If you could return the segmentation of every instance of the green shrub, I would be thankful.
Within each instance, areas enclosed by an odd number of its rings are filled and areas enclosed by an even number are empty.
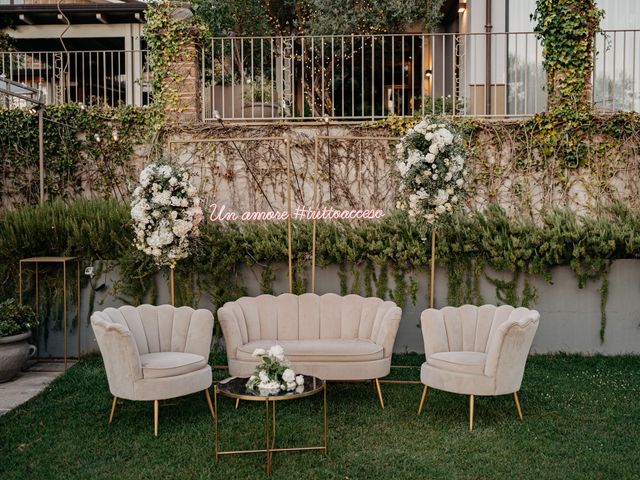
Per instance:
[[[0,303],[0,337],[5,337],[24,333],[33,329],[38,326],[38,320],[34,311],[29,306],[19,304],[15,299],[11,298]]]

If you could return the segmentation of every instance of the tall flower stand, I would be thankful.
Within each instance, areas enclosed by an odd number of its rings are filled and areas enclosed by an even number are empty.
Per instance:
[[[172,306],[175,306],[175,288],[174,275],[175,265],[173,264],[169,266],[170,276],[170,302]]]
[[[429,307],[434,309],[434,302],[435,280],[435,270],[436,248],[436,228],[434,227],[432,228],[431,243],[431,254],[430,277],[430,284]]]

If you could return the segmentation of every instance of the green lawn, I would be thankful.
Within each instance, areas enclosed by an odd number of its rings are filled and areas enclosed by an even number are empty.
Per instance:
[[[531,356],[520,396],[525,419],[518,421],[511,396],[476,399],[475,432],[469,433],[466,397],[431,390],[422,417],[415,416],[422,386],[383,384],[386,408],[381,410],[369,383],[328,385],[329,457],[317,452],[275,453],[272,479],[414,479],[449,478],[475,479],[496,478],[530,479],[640,478],[640,357]],[[112,425],[106,424],[111,401],[101,360],[95,356],[82,361],[50,385],[46,391],[26,404],[0,418],[0,479],[166,479],[177,478],[264,479],[264,454],[222,457],[217,464],[213,452],[213,425],[203,394],[188,396],[160,409],[160,436],[152,436],[152,403],[126,402],[119,407]],[[222,449],[261,448],[264,437],[264,405],[244,403],[235,411],[232,399],[219,399],[221,443]],[[281,447],[320,443],[322,431],[321,395],[278,405],[278,439]],[[395,369],[391,378],[418,379],[419,368]],[[395,364],[418,365],[422,361],[418,355],[403,355],[393,360]]]

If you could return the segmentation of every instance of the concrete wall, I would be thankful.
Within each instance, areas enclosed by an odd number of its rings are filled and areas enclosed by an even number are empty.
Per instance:
[[[533,353],[552,353],[559,352],[593,354],[597,353],[610,354],[640,353],[640,260],[621,260],[613,262],[609,278],[609,297],[607,307],[608,318],[604,342],[600,344],[600,282],[590,282],[582,289],[578,288],[576,277],[568,267],[560,267],[553,270],[553,284],[549,284],[541,278],[534,278],[533,283],[538,290],[539,300],[535,308],[541,313],[541,322],[532,349]],[[395,344],[394,352],[424,352],[421,331],[418,326],[421,311],[426,308],[428,292],[428,269],[412,273],[419,285],[416,305],[412,305],[409,299],[403,309],[403,316]],[[317,293],[339,292],[338,267],[331,266],[326,269],[317,271]],[[110,293],[110,288],[117,279],[117,272],[112,272],[104,278],[109,288],[96,293],[95,310],[124,304]],[[98,351],[90,326],[86,324],[88,308],[89,288],[82,290],[83,351]],[[438,267],[436,279],[436,307],[446,306],[446,271]],[[62,356],[62,332],[50,332],[47,348],[43,356]],[[260,291],[258,281],[260,270],[252,271],[247,268],[242,272],[250,295],[258,295]],[[287,292],[286,266],[282,265],[276,272],[276,280],[273,286],[276,293]],[[483,278],[480,291],[487,303],[496,303],[495,288]],[[168,301],[167,279],[158,277],[157,282],[160,303]],[[75,330],[69,333],[69,354],[76,354],[77,339]],[[213,308],[208,299],[204,298],[200,306],[204,308]],[[508,279],[510,274],[504,274],[504,278]],[[493,271],[490,276],[498,276]]]

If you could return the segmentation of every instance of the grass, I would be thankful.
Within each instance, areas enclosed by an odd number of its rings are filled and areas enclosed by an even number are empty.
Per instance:
[[[617,479],[640,478],[640,357],[533,356],[529,359],[520,398],[526,420],[518,421],[511,396],[477,398],[474,433],[468,432],[467,399],[462,396],[431,390],[422,417],[415,416],[422,386],[389,384],[382,386],[387,408],[381,410],[369,383],[328,385],[329,457],[317,452],[295,452],[274,454],[272,479],[485,479],[496,478],[535,479]],[[213,454],[213,426],[203,394],[190,395],[160,410],[160,437],[152,436],[152,403],[126,402],[119,406],[112,426],[106,423],[111,401],[101,359],[94,357],[85,359],[51,384],[42,394],[0,418],[0,480],[37,479],[256,479],[265,478],[263,454],[225,456],[217,464]],[[235,411],[233,399],[219,398],[221,444],[223,449],[260,448],[264,439],[264,406],[245,402]],[[278,405],[278,446],[296,446],[320,443],[322,432],[321,395]],[[395,369],[391,378],[418,379],[418,368]],[[422,359],[417,355],[402,355],[393,364],[419,365]],[[225,371],[216,371],[216,377],[221,378]]]

